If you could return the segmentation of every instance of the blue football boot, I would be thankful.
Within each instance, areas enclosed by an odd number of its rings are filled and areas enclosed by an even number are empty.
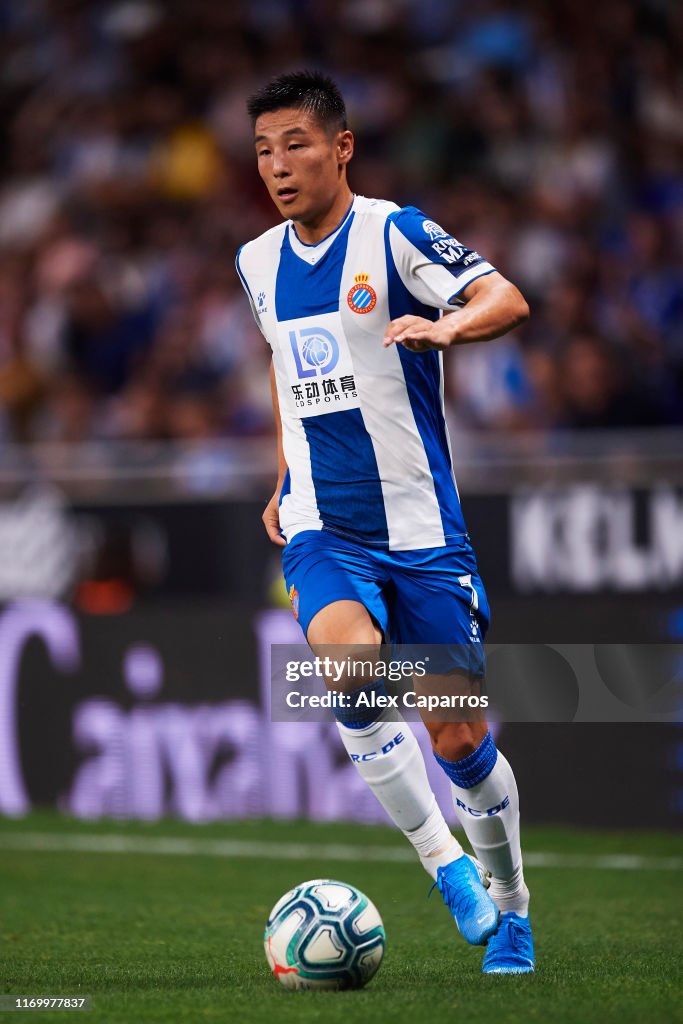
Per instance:
[[[465,854],[446,866],[437,868],[437,886],[461,933],[468,943],[482,946],[495,931],[499,920],[499,910],[482,883],[482,879],[473,859]]]
[[[519,974],[532,973],[535,969],[534,946],[529,918],[520,916],[513,911],[501,915],[499,929],[489,938],[482,968],[484,974]]]

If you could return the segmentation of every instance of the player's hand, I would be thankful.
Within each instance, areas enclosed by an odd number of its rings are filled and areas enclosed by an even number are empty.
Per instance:
[[[405,315],[390,322],[385,332],[383,347],[387,347],[395,343],[401,344],[407,349],[414,352],[423,352],[431,349],[442,350],[448,348],[452,343],[454,336],[452,317],[448,316],[435,321],[411,315]]]
[[[268,503],[262,516],[262,520],[269,538],[276,545],[282,547],[286,546],[286,540],[280,535],[279,508],[279,500],[280,492],[278,487],[278,489]]]

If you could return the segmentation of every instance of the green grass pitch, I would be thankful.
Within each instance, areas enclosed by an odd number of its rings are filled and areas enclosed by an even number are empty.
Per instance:
[[[525,846],[539,865],[528,869],[538,966],[534,977],[483,977],[480,972],[482,950],[465,945],[436,892],[428,899],[429,880],[416,862],[370,860],[363,848],[404,849],[401,837],[387,828],[259,822],[194,827],[171,821],[148,826],[107,822],[88,825],[41,812],[22,820],[0,820],[0,992],[18,995],[92,994],[93,1010],[84,1020],[115,1022],[193,1022],[214,1021],[343,1024],[367,1022],[519,1022],[653,1024],[683,1021],[681,978],[683,883],[683,841],[677,835],[592,833],[566,829],[525,829]],[[387,953],[378,975],[364,991],[344,993],[287,992],[270,976],[262,950],[263,923],[273,903],[292,883],[326,875],[347,880],[364,890],[378,906],[387,930]],[[135,838],[141,845],[169,836],[195,844],[218,839],[267,844],[271,856],[216,856],[191,850],[178,854],[29,849],[32,843],[58,844],[82,836]],[[306,852],[306,859],[278,858],[278,844],[351,844],[358,848],[358,861],[329,859]],[[558,854],[563,865],[575,855],[586,861],[568,866],[540,866],[538,854]],[[611,867],[607,856],[644,857],[628,870]],[[21,1019],[49,1021],[65,1014],[21,1012]]]

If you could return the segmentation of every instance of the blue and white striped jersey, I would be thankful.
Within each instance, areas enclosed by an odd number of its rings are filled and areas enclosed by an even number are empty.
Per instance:
[[[393,203],[356,196],[342,224],[315,246],[301,243],[291,222],[282,223],[239,249],[237,268],[261,330],[272,349],[288,473],[281,491],[280,527],[288,541],[302,531],[323,529],[358,542],[397,551],[439,547],[466,534],[453,468],[444,415],[442,357],[437,351],[414,353],[397,344],[383,349],[382,340],[389,321],[407,313],[437,320],[440,312],[457,306],[464,287],[495,268],[413,207],[401,209]]]

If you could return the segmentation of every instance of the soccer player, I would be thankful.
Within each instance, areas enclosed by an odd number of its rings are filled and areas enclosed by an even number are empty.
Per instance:
[[[270,540],[282,547],[283,570],[293,609],[311,647],[346,644],[379,650],[382,642],[444,645],[465,680],[481,678],[484,668],[482,644],[490,612],[463,518],[453,471],[443,408],[442,351],[452,346],[496,338],[525,320],[529,310],[520,292],[488,263],[417,209],[352,194],[346,177],[354,146],[342,96],[332,79],[303,70],[275,78],[249,100],[259,174],[284,221],[238,250],[237,267],[257,322],[272,350],[271,380],[278,435],[278,482],[263,517]],[[484,874],[451,834],[429,785],[422,753],[413,732],[394,711],[338,708],[336,712],[341,738],[354,764],[390,816],[412,844],[468,942],[485,945],[484,973],[529,973],[535,965],[520,844],[518,794],[512,771],[483,721],[427,721],[435,758],[451,781],[455,809]],[[383,692],[378,679],[353,690]]]

